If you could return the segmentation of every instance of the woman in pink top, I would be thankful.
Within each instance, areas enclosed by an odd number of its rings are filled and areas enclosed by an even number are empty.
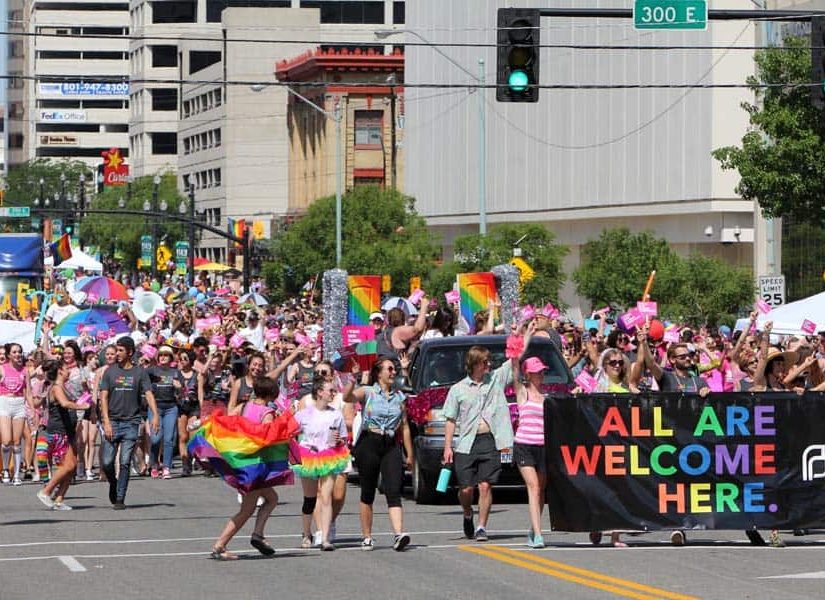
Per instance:
[[[11,484],[17,486],[22,485],[22,480],[20,476],[20,469],[22,461],[22,447],[21,443],[26,416],[25,409],[28,385],[28,375],[25,365],[22,348],[19,344],[12,343],[5,346],[7,361],[0,365],[0,442],[2,446],[2,483],[10,483],[10,477],[7,469],[9,462],[9,455],[13,453],[14,463],[14,472]]]
[[[530,357],[523,361],[520,370],[524,372],[526,377],[526,385],[522,382],[518,372],[519,368],[514,369],[513,379],[519,411],[518,427],[514,436],[513,458],[525,482],[528,493],[528,507],[531,524],[527,545],[532,548],[543,548],[545,544],[542,534],[541,519],[547,479],[546,470],[544,426],[544,394],[541,388],[545,371],[548,367],[537,357]]]

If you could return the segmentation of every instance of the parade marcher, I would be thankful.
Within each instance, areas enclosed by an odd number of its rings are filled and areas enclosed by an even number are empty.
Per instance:
[[[264,459],[246,460],[244,466],[234,465],[238,470],[237,474],[233,469],[233,463],[224,462],[212,446],[208,452],[213,458],[222,462],[218,470],[228,483],[237,489],[241,478],[252,488],[243,490],[243,500],[237,513],[229,520],[212,548],[211,557],[217,560],[235,560],[239,557],[225,548],[233,537],[254,513],[258,499],[263,497],[264,501],[259,508],[250,542],[262,555],[271,556],[276,552],[264,537],[266,522],[278,503],[278,496],[272,486],[291,481],[291,472],[287,478],[282,473],[273,473]],[[273,378],[261,377],[254,382],[254,395],[250,401],[239,404],[231,417],[240,417],[254,425],[275,425],[275,412],[267,405],[276,399],[279,393],[279,386]],[[297,424],[290,413],[276,417],[282,421],[279,431],[285,438],[272,441],[283,442],[297,432]],[[195,455],[207,445],[206,437],[200,429],[190,444],[190,449]],[[235,425],[232,433],[242,438],[246,435],[243,425]],[[227,420],[223,422],[224,428],[234,426]],[[260,447],[265,454],[266,447]],[[262,433],[255,429],[253,433]],[[252,445],[252,439],[247,445]],[[271,440],[272,436],[265,438]]]
[[[65,495],[72,482],[77,464],[75,448],[77,420],[76,411],[82,410],[82,406],[71,400],[64,389],[70,375],[70,367],[64,362],[52,361],[45,366],[46,377],[49,387],[47,393],[48,422],[45,433],[45,451],[39,451],[38,462],[46,468],[53,461],[59,464],[59,468],[45,485],[37,494],[37,498],[46,506],[54,510],[72,510],[64,501]]]
[[[317,498],[320,497],[318,518],[321,535],[320,545],[322,550],[329,551],[336,549],[329,539],[330,528],[332,520],[332,496],[336,476],[345,470],[349,462],[349,452],[346,445],[347,439],[347,429],[343,414],[330,404],[336,391],[334,385],[321,376],[314,380],[312,393],[313,405],[307,406],[296,413],[295,418],[301,428],[300,445],[300,464],[292,466],[293,470],[302,480],[304,501],[302,509],[303,536],[302,547],[308,547],[311,543],[312,537],[310,528]]]
[[[98,367],[95,373],[92,389],[92,403],[99,423],[100,405],[100,381],[107,368],[117,363],[117,356],[115,344],[110,344],[104,349],[103,354],[104,364]],[[101,481],[105,481],[105,473],[102,468],[102,459],[103,445],[101,441],[99,452],[99,463],[101,466],[99,478]]]
[[[178,369],[175,378],[175,386],[178,392],[179,402],[178,432],[179,450],[182,466],[181,477],[189,477],[192,472],[192,460],[188,453],[187,446],[189,438],[190,426],[194,426],[200,415],[200,405],[198,399],[198,374],[193,370],[194,352],[187,350],[179,350],[177,359]]]
[[[143,394],[152,413],[151,431],[157,431],[160,426],[160,417],[147,372],[132,363],[135,347],[132,338],[124,335],[116,341],[117,364],[109,366],[100,381],[100,410],[104,433],[102,457],[102,467],[106,474],[109,485],[109,499],[115,510],[125,510],[125,498],[128,487],[131,461],[142,418],[141,394]],[[116,475],[114,462],[118,448],[120,449],[120,475]]]
[[[224,356],[220,351],[216,351],[209,357],[207,370],[199,373],[198,385],[199,389],[199,400],[201,408],[201,420],[205,419],[216,410],[220,409],[226,413],[228,404],[231,386],[231,371],[224,366]]]
[[[410,537],[403,529],[403,514],[401,495],[403,485],[404,465],[411,470],[413,453],[411,434],[406,414],[405,395],[392,387],[396,372],[393,358],[379,357],[370,370],[370,386],[355,388],[355,380],[359,377],[360,367],[354,361],[352,373],[354,377],[343,390],[344,402],[359,402],[362,406],[362,425],[352,451],[354,462],[358,469],[361,489],[360,506],[360,518],[363,539],[361,549],[369,552],[375,548],[372,534],[373,516],[373,506],[379,475],[382,479],[383,491],[387,501],[389,517],[394,534],[393,549],[402,552],[410,542]],[[405,455],[403,459],[399,442],[403,443]]]
[[[147,370],[160,419],[160,429],[154,428],[150,437],[150,453],[151,475],[154,480],[160,476],[164,479],[171,479],[171,467],[177,430],[178,410],[178,394],[174,384],[177,373],[176,369],[170,366],[174,358],[174,350],[168,346],[160,346],[157,355],[158,364],[151,367]],[[163,444],[162,464],[160,464],[160,444]],[[148,414],[148,421],[153,420],[154,413],[150,410]]]
[[[23,452],[22,449],[23,429],[25,425],[28,390],[28,375],[23,355],[22,346],[16,343],[6,344],[3,355],[7,358],[0,366],[0,443],[2,443],[2,481],[17,486],[22,485],[21,470]],[[11,478],[8,469],[10,456],[13,460],[13,473]]]
[[[505,387],[513,383],[513,361],[520,360],[520,356],[505,361],[499,368],[491,372],[491,357],[489,349],[479,346],[473,346],[468,350],[465,361],[467,377],[450,387],[443,409],[443,414],[446,420],[443,459],[445,465],[453,465],[459,488],[459,500],[463,510],[463,530],[466,538],[481,541],[488,541],[487,528],[492,502],[492,486],[497,482],[501,469],[501,451],[513,447],[513,432],[509,409],[504,391]],[[479,491],[479,525],[475,528],[473,521],[473,496],[476,485]],[[459,438],[454,452],[453,439],[457,430]]]

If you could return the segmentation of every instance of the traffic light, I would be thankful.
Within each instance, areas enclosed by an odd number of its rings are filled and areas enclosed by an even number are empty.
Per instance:
[[[825,108],[825,17],[821,16],[811,16],[811,54],[812,58],[811,71],[811,80],[815,85],[811,89],[811,102],[813,106],[820,109]]]
[[[73,236],[74,232],[75,221],[73,216],[67,215],[64,219],[63,228],[63,232],[67,234],[71,237]]]
[[[497,14],[497,79],[496,100],[500,102],[537,102],[539,94],[540,32],[540,11],[536,9],[514,8],[499,8]]]

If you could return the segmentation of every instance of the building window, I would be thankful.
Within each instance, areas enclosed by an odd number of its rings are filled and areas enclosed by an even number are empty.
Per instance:
[[[221,61],[221,51],[189,51],[189,74],[195,73]]]
[[[339,0],[302,0],[301,7],[306,8],[320,8],[320,23],[384,24],[384,4],[383,0],[343,1]]]
[[[383,111],[377,110],[355,110],[355,147],[363,147],[372,148],[381,147],[382,143],[382,127]]]
[[[405,24],[405,2],[401,1],[393,1],[393,24]]]
[[[9,147],[13,149],[19,149],[23,148],[24,139],[24,135],[21,133],[9,133]]]
[[[215,129],[214,132],[215,147],[220,147],[222,142],[221,135],[222,137],[221,129]]]
[[[368,185],[383,186],[384,182],[383,178],[369,177],[354,177],[354,186],[364,186]]]
[[[177,155],[177,134],[174,132],[155,132],[151,133],[152,143],[152,153],[155,155]]]
[[[152,111],[173,111],[177,110],[177,89],[173,88],[151,88],[152,104]]]
[[[177,47],[173,45],[154,45],[150,47],[152,58],[151,67],[178,67],[178,60]]]
[[[156,0],[152,2],[152,23],[193,23],[197,22],[197,2],[193,0]]]

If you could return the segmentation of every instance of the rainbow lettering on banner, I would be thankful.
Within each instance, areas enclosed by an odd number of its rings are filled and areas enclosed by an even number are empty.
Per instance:
[[[498,298],[493,274],[488,272],[458,274],[458,285],[460,297],[460,308],[461,316],[469,326],[471,333],[475,333],[474,315],[478,312],[487,309],[489,301]]]
[[[561,457],[568,476],[583,473],[589,475],[602,474],[607,477],[647,477],[653,474],[660,477],[686,476],[699,478],[703,475],[757,476],[776,475],[776,434],[774,406],[760,405],[751,407],[735,405],[717,409],[713,406],[705,406],[696,420],[693,432],[694,443],[681,445],[674,438],[674,431],[663,422],[662,407],[656,406],[648,413],[638,406],[630,406],[629,423],[622,415],[619,408],[614,406],[607,409],[598,432],[600,438],[610,437],[610,443],[592,446],[561,445]],[[775,513],[780,510],[778,504],[765,502],[765,482],[723,482],[713,483],[707,482],[685,483],[659,483],[657,489],[659,514],[740,513]],[[670,438],[674,443],[659,440],[655,443],[645,445],[623,443],[622,438]],[[650,422],[644,422],[647,414]]]
[[[289,442],[298,432],[300,428],[290,411],[286,411],[269,423],[261,424],[253,422],[241,416],[227,416],[219,411],[209,416],[203,424],[194,434],[188,445],[189,453],[200,461],[209,463],[228,485],[243,492],[279,485],[293,484],[294,476],[289,464]]]
[[[381,277],[370,275],[354,275],[348,277],[348,288],[349,292],[348,305],[347,325],[369,325],[369,315],[380,310],[381,292]]]

